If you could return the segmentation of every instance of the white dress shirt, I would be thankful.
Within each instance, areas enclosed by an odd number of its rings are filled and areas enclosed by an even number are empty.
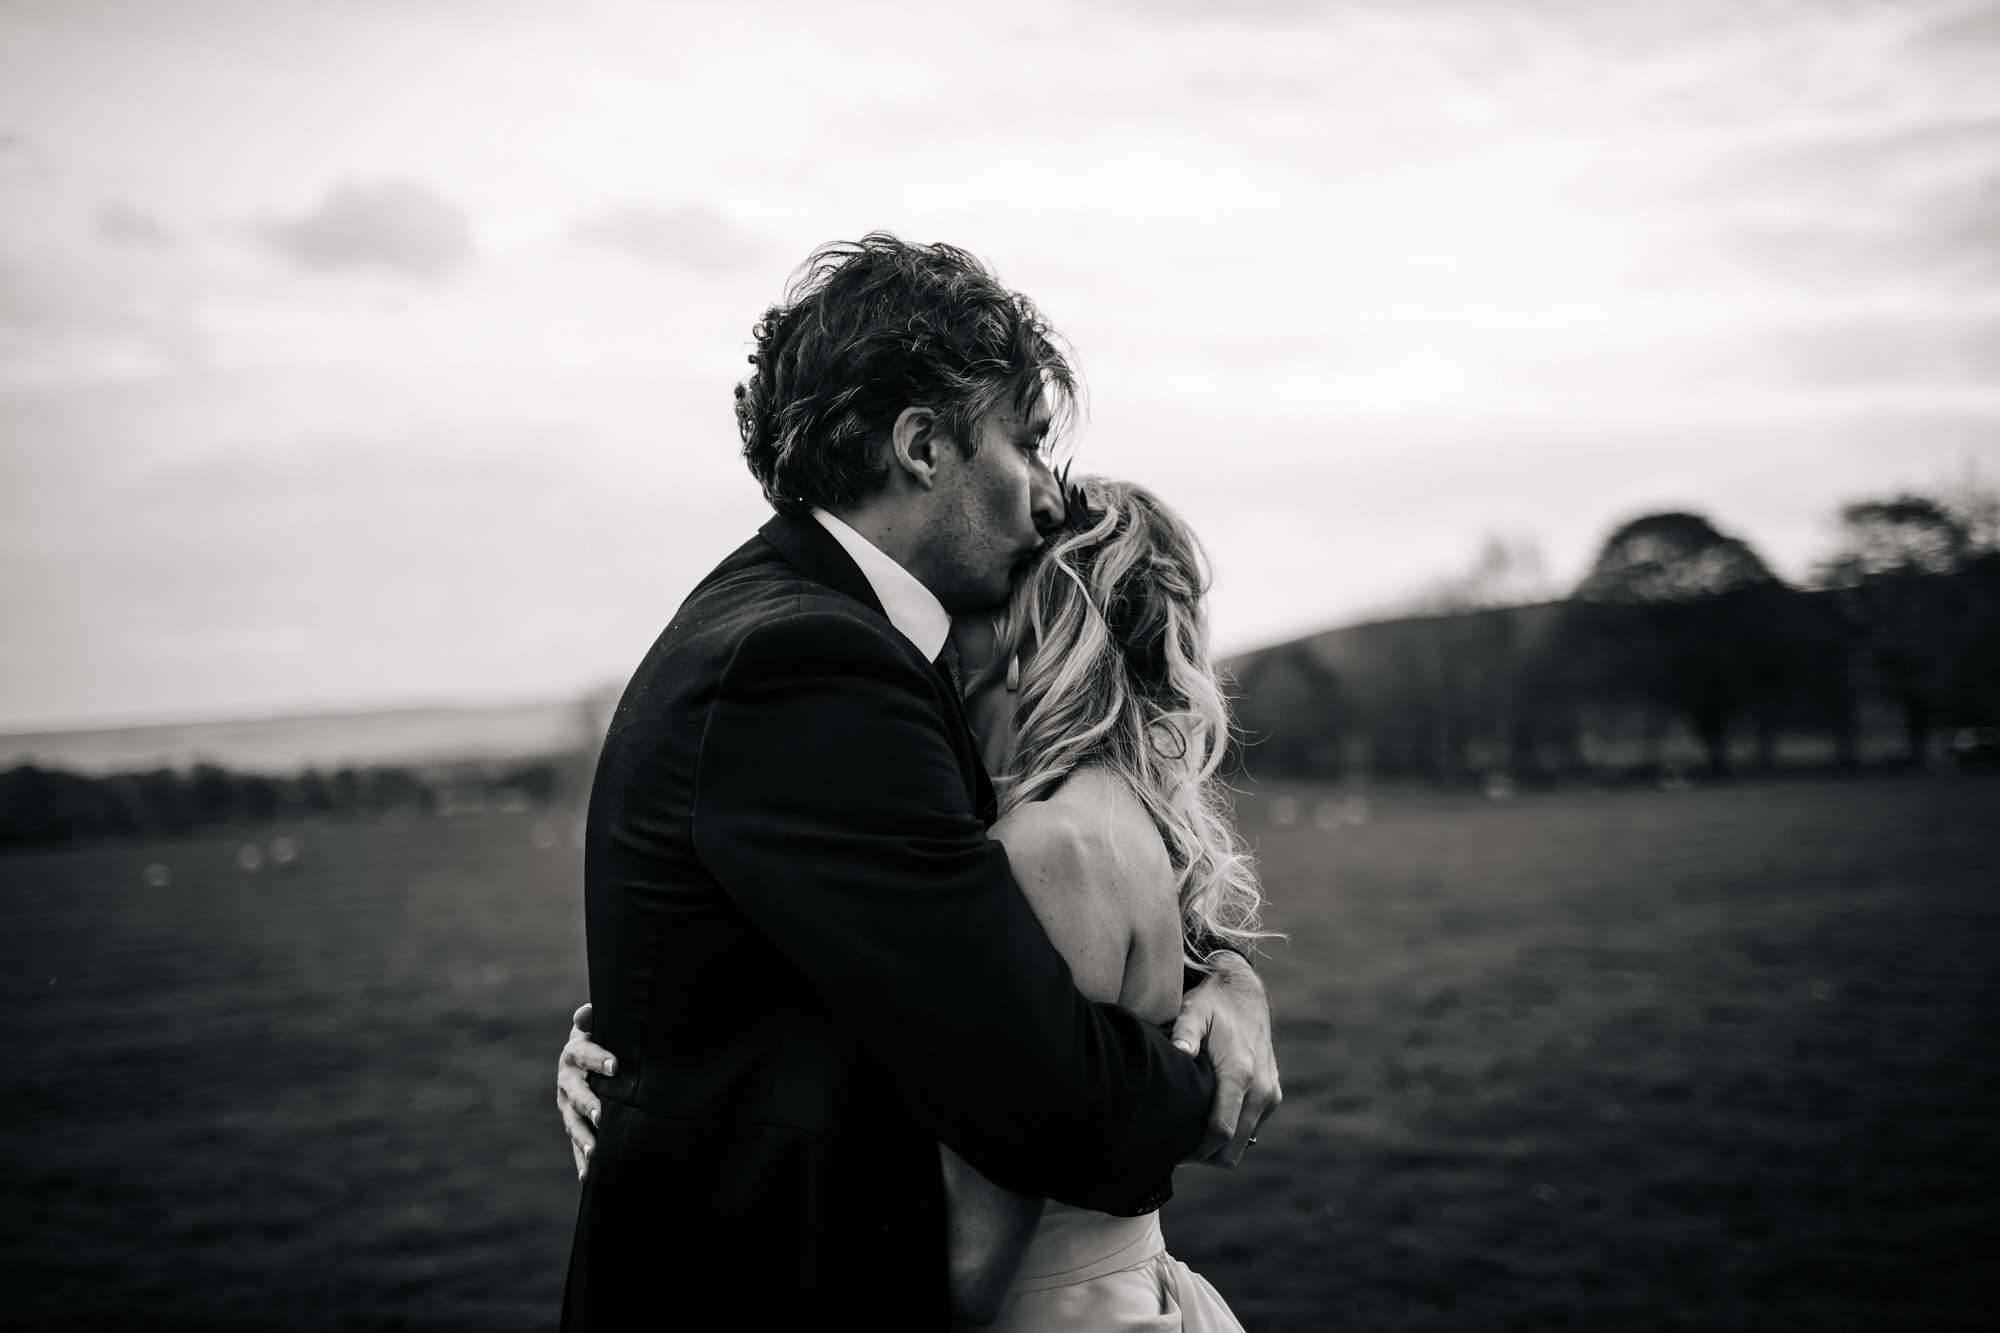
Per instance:
[[[951,616],[930,590],[904,568],[842,520],[819,507],[811,509],[812,516],[850,555],[869,583],[890,622],[929,660],[937,660],[950,634]]]

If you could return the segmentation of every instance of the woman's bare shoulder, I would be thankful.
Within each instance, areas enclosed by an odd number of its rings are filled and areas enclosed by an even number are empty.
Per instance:
[[[1164,846],[1136,797],[1109,789],[1108,782],[1080,773],[1049,799],[1016,808],[994,827],[993,834],[1006,848],[1016,878],[1058,950],[1063,953],[1086,996],[1116,1002],[1125,988],[1126,967],[1135,936],[1144,928],[1153,899],[1171,872]]]
[[[1017,852],[1053,873],[1084,876],[1095,896],[1119,895],[1136,887],[1155,887],[1170,868],[1164,844],[1139,799],[1116,779],[1085,771],[1072,777],[1051,798],[1018,807],[995,825],[993,835],[1007,845],[1011,855]]]

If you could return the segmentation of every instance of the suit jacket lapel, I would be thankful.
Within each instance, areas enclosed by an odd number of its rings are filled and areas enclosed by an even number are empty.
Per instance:
[[[840,544],[811,515],[793,516],[777,514],[760,529],[760,535],[791,564],[813,580],[849,596],[886,618],[886,613],[867,578]],[[997,817],[997,799],[966,720],[957,691],[933,662],[932,667],[942,685],[955,722],[955,740],[966,781],[967,793],[984,824],[991,825]]]

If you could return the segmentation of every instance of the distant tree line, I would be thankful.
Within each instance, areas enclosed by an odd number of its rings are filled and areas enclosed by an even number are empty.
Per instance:
[[[1252,774],[1330,775],[1356,771],[1457,781],[1493,773],[1530,777],[1660,768],[1682,747],[1707,772],[1780,767],[1787,742],[1817,739],[1818,762],[1852,766],[1878,751],[1886,727],[1903,762],[1923,763],[1939,730],[2000,726],[2000,505],[1979,494],[1955,501],[1902,495],[1850,504],[1840,512],[1837,543],[1803,588],[1787,585],[1749,546],[1695,513],[1665,512],[1636,518],[1613,531],[1581,583],[1561,600],[1528,606],[1483,605],[1482,588],[1507,581],[1508,552],[1491,544],[1475,577],[1431,595],[1426,614],[1324,634],[1247,656],[1234,663]]]
[[[26,764],[0,774],[0,848],[57,845],[107,838],[146,839],[281,821],[401,814],[427,816],[494,807],[549,806],[581,797],[579,756],[562,755],[498,764],[344,767],[327,772],[311,768],[290,777],[238,772],[213,764],[93,777]]]
[[[1750,546],[1691,512],[1652,513],[1619,526],[1568,598],[1524,606],[1502,604],[1540,578],[1533,552],[1490,542],[1471,574],[1428,591],[1421,614],[1331,632],[1241,657],[1232,664],[1251,774],[1327,776],[1358,772],[1460,781],[1498,773],[1525,779],[1662,768],[1676,740],[1691,743],[1702,768],[1723,774],[1740,762],[1776,768],[1784,738],[1818,737],[1828,764],[1860,764],[1872,719],[1889,718],[1905,762],[1922,762],[1938,729],[2000,727],[2000,503],[1980,494],[1954,501],[1907,495],[1846,505],[1836,545],[1803,588],[1784,584]],[[93,777],[26,764],[0,774],[0,848],[167,836],[277,821],[555,805],[583,800],[602,720],[592,713],[575,751],[503,764],[347,767],[282,776],[236,772],[213,764]]]

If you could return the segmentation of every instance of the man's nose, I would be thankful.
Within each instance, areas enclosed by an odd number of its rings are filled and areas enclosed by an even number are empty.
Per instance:
[[[1033,519],[1038,532],[1046,538],[1065,526],[1066,508],[1060,485],[1045,460],[1037,458],[1033,469],[1031,487],[1031,502]]]

